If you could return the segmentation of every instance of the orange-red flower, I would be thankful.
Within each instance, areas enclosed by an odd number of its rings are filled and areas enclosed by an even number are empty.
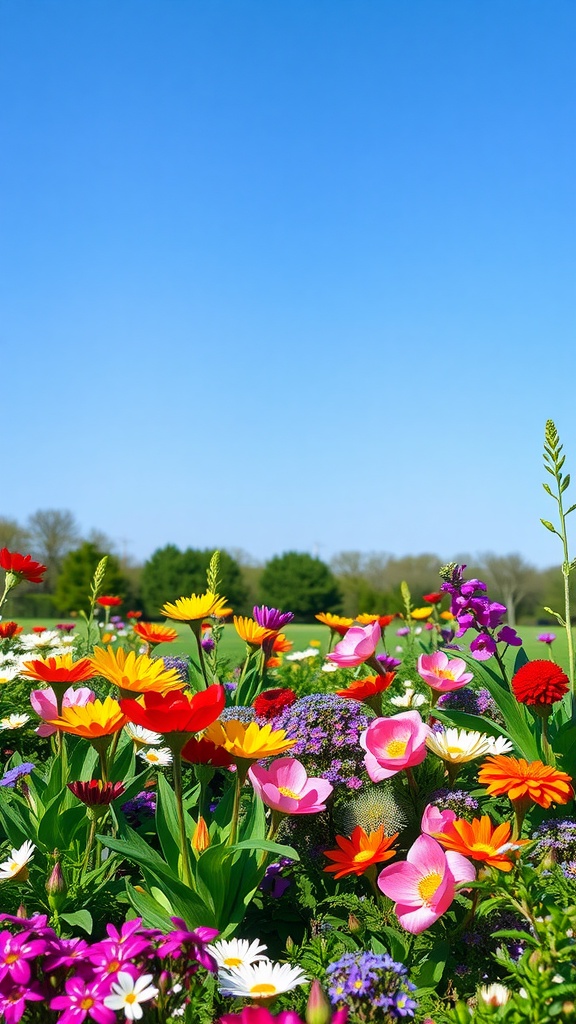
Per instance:
[[[127,618],[134,619],[140,619],[142,616],[142,611],[136,610],[131,610],[127,612]]]
[[[287,653],[292,649],[293,645],[292,641],[288,640],[284,633],[279,633],[275,638],[271,648],[274,653]]]
[[[526,663],[517,671],[512,679],[511,686],[514,695],[519,702],[528,705],[545,706],[549,707],[561,699],[569,691],[569,679],[560,666],[549,660],[543,660],[537,659]]]
[[[488,815],[484,815],[480,818],[474,818],[472,822],[462,819],[457,819],[447,823],[441,832],[431,832],[432,836],[439,841],[444,848],[461,854],[473,860],[480,861],[505,872],[510,871],[513,865],[508,853],[525,844],[526,840],[510,843],[511,825],[506,822],[494,827]]]
[[[323,868],[325,872],[333,873],[336,879],[352,874],[360,876],[371,866],[388,860],[395,856],[396,850],[390,848],[399,833],[388,837],[384,835],[384,824],[368,835],[360,825],[355,828],[350,839],[337,834],[336,839],[339,849],[325,850],[325,856],[336,863]]]
[[[572,778],[567,774],[538,760],[528,762],[522,758],[516,758],[504,755],[489,756],[479,772],[478,779],[480,783],[487,786],[488,793],[493,796],[507,795],[512,802],[527,805],[534,803],[547,809],[552,803],[566,804],[574,797]]]
[[[64,732],[79,736],[93,742],[109,736],[118,731],[125,725],[126,719],[117,701],[110,697],[106,697],[104,701],[96,700],[83,706],[76,705],[63,707],[60,717],[49,721],[48,724],[56,727]]]
[[[84,658],[74,662],[71,653],[42,659],[34,660],[25,662],[21,675],[37,680],[49,685],[58,684],[64,684],[68,687],[95,677],[96,673],[89,658]]]
[[[30,555],[24,556],[17,552],[11,552],[5,547],[0,550],[0,566],[7,574],[11,574],[18,579],[12,582],[18,582],[23,579],[31,583],[42,583],[44,574],[47,570],[46,566],[32,559]]]
[[[225,703],[225,692],[223,686],[215,684],[189,697],[180,692],[171,692],[163,695],[153,692],[145,693],[142,703],[132,699],[122,699],[119,705],[130,721],[143,727],[166,735],[175,732],[191,733],[200,732],[216,720],[223,710]]]
[[[13,621],[9,621],[5,622],[0,622],[0,639],[8,639],[13,637],[22,632],[23,628]]]
[[[314,616],[317,620],[326,625],[332,630],[343,637],[352,625],[354,620],[351,618],[339,616],[331,613],[319,613]]]
[[[103,607],[116,607],[122,605],[122,598],[117,596],[107,595],[103,595],[97,599],[97,604]]]
[[[383,675],[375,675],[366,677],[362,679],[354,680],[347,688],[336,691],[337,695],[343,697],[359,701],[363,701],[384,691],[391,685],[395,677],[395,673],[390,672]]]
[[[442,592],[433,592],[428,594],[423,595],[423,599],[427,604],[431,604],[433,605],[441,603],[444,596]]]
[[[178,637],[178,632],[174,628],[164,625],[145,622],[136,622],[133,626],[133,630],[142,640],[151,645],[156,645],[162,643],[175,641]]]
[[[370,624],[377,621],[382,629],[386,628],[396,617],[396,614],[380,615],[363,613],[356,616],[356,622],[363,625]]]
[[[260,626],[256,621],[248,617],[240,616],[234,616],[233,621],[238,635],[247,643],[252,646],[261,646],[265,641],[273,638],[277,635],[277,631]]]

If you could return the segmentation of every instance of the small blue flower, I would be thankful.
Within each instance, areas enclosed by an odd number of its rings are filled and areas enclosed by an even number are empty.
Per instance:
[[[0,786],[10,788],[14,788],[19,779],[20,779],[31,774],[35,767],[34,763],[24,762],[23,763],[11,769],[8,769],[0,780]]]

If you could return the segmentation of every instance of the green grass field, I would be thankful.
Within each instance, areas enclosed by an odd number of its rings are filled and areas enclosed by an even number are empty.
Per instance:
[[[294,644],[294,650],[302,650],[309,646],[312,640],[319,641],[321,653],[328,651],[329,631],[327,627],[319,624],[288,625],[283,632]],[[550,631],[550,627],[522,626],[517,630],[523,639],[526,652],[530,659],[548,658],[548,647],[536,639],[540,633]],[[178,629],[179,639],[173,643],[160,646],[156,650],[159,655],[192,653],[195,649],[195,641],[189,626],[177,623],[168,623]],[[232,625],[225,625],[221,649],[222,655],[230,659],[233,665],[240,663],[243,659],[245,652],[245,644],[238,636]],[[558,627],[552,630],[558,638],[554,643],[552,650],[555,661],[565,667],[567,663],[567,642],[565,630]],[[396,637],[394,624],[386,630],[387,651],[394,656],[396,647],[403,644],[403,638]],[[54,627],[60,619],[44,619],[40,622],[24,619],[18,620],[27,632],[35,625],[41,624],[48,628]],[[517,649],[509,648],[506,661],[513,664]],[[470,632],[469,636],[462,639],[470,641],[474,635]],[[83,628],[80,620],[77,625],[78,632]],[[455,657],[458,652],[447,652]]]

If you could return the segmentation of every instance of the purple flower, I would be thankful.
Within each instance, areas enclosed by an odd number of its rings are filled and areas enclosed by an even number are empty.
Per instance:
[[[291,865],[292,862],[286,858],[283,858],[283,862],[271,863],[267,868],[263,879],[258,888],[275,899],[279,899],[291,885],[291,879],[282,876],[282,871],[286,865]]]
[[[31,972],[28,961],[43,953],[46,949],[46,942],[42,939],[35,939],[29,940],[29,932],[23,932],[15,936],[10,932],[6,930],[0,933],[0,981],[9,976],[15,984],[25,984],[30,980]]]
[[[70,967],[79,960],[84,962],[89,947],[86,941],[79,938],[65,939],[55,938],[51,945],[53,952],[47,951],[43,964],[43,969],[45,973],[51,973],[61,966]]]
[[[522,640],[518,635],[514,629],[509,626],[505,625],[499,631],[496,638],[498,642],[502,642],[512,646],[522,646]]]
[[[496,642],[490,634],[480,632],[470,645],[470,650],[473,657],[477,660],[487,660],[492,657],[496,650]]]
[[[38,982],[34,982],[5,987],[4,984],[0,984],[0,1019],[7,1024],[16,1024],[20,1021],[26,1010],[26,1001],[45,1001],[45,995],[41,990]]]
[[[131,827],[135,828],[147,819],[151,819],[155,816],[156,808],[156,794],[152,792],[141,791],[132,799],[123,804],[121,808],[126,817],[128,823]]]
[[[548,644],[552,644],[556,639],[556,634],[550,632],[546,632],[538,635],[537,640],[544,643]]]
[[[206,927],[199,927],[193,931],[188,931],[185,920],[172,916],[171,921],[178,927],[166,936],[160,945],[158,951],[161,956],[184,957],[195,960],[212,973],[217,973],[218,967],[216,960],[207,950],[206,944],[213,940],[219,934],[218,930]]]
[[[258,606],[253,606],[253,615],[256,622],[261,626],[268,629],[279,631],[294,619],[294,614],[291,612],[284,613],[277,609],[268,607],[264,605],[260,607]]]
[[[187,657],[171,656],[166,656],[161,659],[167,669],[173,669],[177,672],[183,683],[187,685],[189,682],[189,661]]]
[[[214,640],[211,636],[205,635],[201,640],[201,645],[203,650],[209,652],[213,651],[216,645]]]
[[[397,630],[396,631],[396,635],[402,637],[402,636],[406,636],[410,634],[410,630],[409,627],[402,627]]]
[[[80,977],[71,977],[65,983],[66,994],[57,996],[50,1001],[50,1009],[65,1010],[59,1019],[59,1024],[81,1024],[88,1016],[100,1024],[116,1024],[117,1019],[115,1013],[104,1005],[104,998],[110,993],[111,979],[99,979],[88,982]]]
[[[358,951],[353,953],[347,953],[328,966],[327,971],[329,978],[329,996],[333,1005],[344,1005],[364,1016],[367,1010],[370,1015],[367,1019],[374,1019],[371,1012],[373,1007],[390,1012],[386,1017],[413,1016],[418,1004],[410,998],[410,993],[416,990],[416,986],[408,980],[406,967],[402,964],[394,961],[388,954],[378,954]]]
[[[8,769],[0,780],[0,786],[13,789],[19,779],[31,774],[35,767],[34,763],[28,762],[23,762],[23,763],[11,769]]]
[[[377,660],[381,663],[386,672],[390,672],[395,670],[401,664],[401,660],[395,658],[385,653],[383,654],[376,655]]]

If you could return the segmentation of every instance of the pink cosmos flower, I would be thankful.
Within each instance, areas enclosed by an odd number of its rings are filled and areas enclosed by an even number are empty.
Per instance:
[[[408,851],[406,861],[392,864],[382,870],[378,878],[378,887],[396,903],[395,912],[401,925],[411,934],[418,934],[433,924],[446,911],[453,901],[458,883],[473,881],[477,875],[473,866],[463,855],[451,851],[445,852],[437,841],[427,835],[421,835]]]
[[[456,820],[457,814],[452,810],[447,808],[442,810],[432,804],[428,804],[424,810],[421,823],[421,832],[431,836],[435,832],[443,832],[446,825],[450,822]]]
[[[360,743],[366,752],[364,761],[368,774],[373,782],[379,782],[392,776],[402,770],[420,764],[427,755],[426,740],[431,733],[431,728],[424,723],[417,711],[407,711],[388,718],[376,718],[360,737]]]
[[[52,687],[32,691],[30,695],[30,702],[34,711],[43,719],[52,720],[59,718],[56,697]],[[70,687],[64,692],[63,707],[84,706],[95,701],[95,693],[87,687],[80,687],[76,689]],[[52,735],[57,729],[46,722],[35,730],[38,735],[44,737]]]
[[[451,692],[467,685],[473,678],[473,673],[466,672],[466,662],[460,658],[450,658],[443,652],[439,651],[428,655],[424,654],[419,656],[417,667],[418,674],[433,690],[441,692]]]
[[[268,769],[253,764],[248,773],[249,777],[256,792],[268,807],[288,815],[317,813],[326,809],[325,801],[333,791],[331,783],[322,778],[308,777],[305,768],[296,758],[282,757],[272,762]]]
[[[346,633],[341,641],[337,643],[332,653],[327,655],[327,660],[331,661],[341,667],[354,667],[360,665],[373,655],[381,636],[381,628],[377,620],[365,626],[352,626]]]

